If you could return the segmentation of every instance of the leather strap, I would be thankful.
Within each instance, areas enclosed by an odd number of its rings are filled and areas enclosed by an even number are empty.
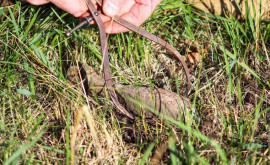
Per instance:
[[[108,45],[104,25],[100,17],[98,12],[95,8],[95,7],[91,1],[92,0],[86,0],[86,3],[90,11],[98,26],[100,32],[101,48],[103,60],[103,66],[105,82],[108,89],[108,94],[109,92],[110,97],[117,108],[123,113],[129,117],[129,118],[134,119],[133,115],[132,115],[123,107],[121,105],[118,100],[117,96],[114,89],[113,90],[112,84],[110,68],[108,53]]]
[[[85,0],[86,3],[90,11],[98,26],[100,32],[101,48],[103,60],[103,66],[105,82],[108,89],[108,92],[110,97],[117,108],[123,113],[127,116],[132,119],[134,119],[134,116],[129,113],[124,107],[122,107],[118,100],[117,96],[114,89],[113,88],[113,84],[111,78],[110,67],[108,53],[108,46],[106,34],[104,25],[99,15],[99,14],[91,0]],[[180,61],[183,66],[188,84],[187,85],[186,95],[189,95],[188,94],[190,87],[190,82],[189,71],[184,59],[176,49],[171,45],[162,39],[154,35],[143,29],[138,27],[131,23],[123,19],[118,16],[114,16],[113,20],[118,23],[127,28],[163,46],[167,49],[171,51],[176,58]],[[102,6],[102,0],[96,0],[99,5]]]

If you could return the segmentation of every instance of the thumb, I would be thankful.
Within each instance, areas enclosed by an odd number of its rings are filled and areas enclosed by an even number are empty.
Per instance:
[[[121,3],[120,1],[122,0],[104,0],[103,2],[103,6],[102,8],[105,15],[112,17],[118,14],[119,10],[119,4]]]

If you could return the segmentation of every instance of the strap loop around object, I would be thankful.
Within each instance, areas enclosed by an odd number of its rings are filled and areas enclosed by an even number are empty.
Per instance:
[[[104,25],[100,17],[99,18],[99,14],[91,0],[85,0],[86,3],[89,9],[99,28],[100,34],[101,49],[103,59],[103,63],[104,77],[106,85],[107,86],[110,97],[117,108],[123,113],[127,116],[132,119],[135,119],[135,117],[129,113],[126,109],[122,107],[118,100],[117,96],[113,87],[111,78],[110,67],[109,59],[108,54],[108,46],[106,34]],[[187,97],[190,87],[190,82],[189,71],[184,59],[176,49],[171,45],[167,42],[157,36],[152,34],[144,29],[140,28],[133,24],[123,19],[118,16],[114,16],[113,21],[114,21],[127,28],[163,46],[167,49],[171,51],[174,55],[181,63],[183,66],[186,76],[188,84],[187,86],[186,93]],[[102,0],[96,0],[99,5],[102,6]]]

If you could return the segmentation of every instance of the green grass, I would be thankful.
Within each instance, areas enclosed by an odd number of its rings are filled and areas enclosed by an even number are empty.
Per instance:
[[[142,120],[135,123],[120,121],[113,115],[115,110],[107,98],[86,96],[79,90],[70,85],[66,77],[66,73],[69,66],[86,62],[100,73],[102,58],[100,52],[98,29],[94,26],[81,29],[69,38],[65,38],[64,31],[75,26],[79,21],[68,14],[51,5],[38,7],[23,5],[19,2],[8,8],[8,14],[1,13],[4,8],[0,8],[0,82],[0,164],[36,164],[63,163],[119,164],[150,163],[164,143],[168,143],[160,160],[164,164],[269,164],[270,160],[269,152],[270,84],[270,62],[269,57],[270,51],[270,28],[269,21],[256,20],[252,18],[252,13],[246,12],[246,20],[238,20],[233,17],[221,17],[203,13],[180,1],[166,0],[160,5],[142,27],[166,40],[177,48],[183,54],[187,56],[192,47],[196,47],[197,51],[200,55],[200,60],[191,71],[193,87],[188,98],[192,101],[192,105],[195,111],[186,110],[185,123],[165,117],[165,121],[155,125],[151,125]],[[164,59],[171,62],[171,66],[161,62],[159,57],[167,54],[166,50],[146,39],[131,32],[108,36],[111,69],[114,80],[119,83],[131,85],[143,85],[159,87],[183,94],[184,74],[172,66],[181,66],[171,58]],[[125,140],[127,131],[132,129],[135,133],[132,140]],[[197,50],[207,50],[204,55]],[[87,108],[81,106],[95,103]],[[146,107],[145,108],[155,113],[153,109]],[[83,112],[84,117],[80,117]]]

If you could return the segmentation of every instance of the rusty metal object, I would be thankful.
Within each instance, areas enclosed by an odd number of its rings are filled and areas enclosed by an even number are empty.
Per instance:
[[[152,118],[157,116],[141,106],[142,104],[152,108],[156,110],[159,118],[165,115],[174,119],[178,120],[182,117],[183,113],[186,109],[190,110],[191,105],[188,99],[183,96],[180,96],[175,93],[174,92],[158,88],[152,90],[150,87],[138,86],[126,86],[119,84],[114,85],[119,102],[131,113],[136,116],[142,115],[146,118]],[[105,82],[104,78],[103,78],[96,74],[92,67],[91,67],[86,64],[81,65],[80,72],[78,66],[72,66],[68,69],[67,76],[72,83],[76,83],[77,80],[79,80],[79,73],[83,73],[81,77],[82,77],[84,82],[84,87],[91,91],[91,93],[100,93],[104,98],[106,94],[105,90],[103,90]],[[131,99],[136,100],[140,102],[141,105],[136,104]]]

